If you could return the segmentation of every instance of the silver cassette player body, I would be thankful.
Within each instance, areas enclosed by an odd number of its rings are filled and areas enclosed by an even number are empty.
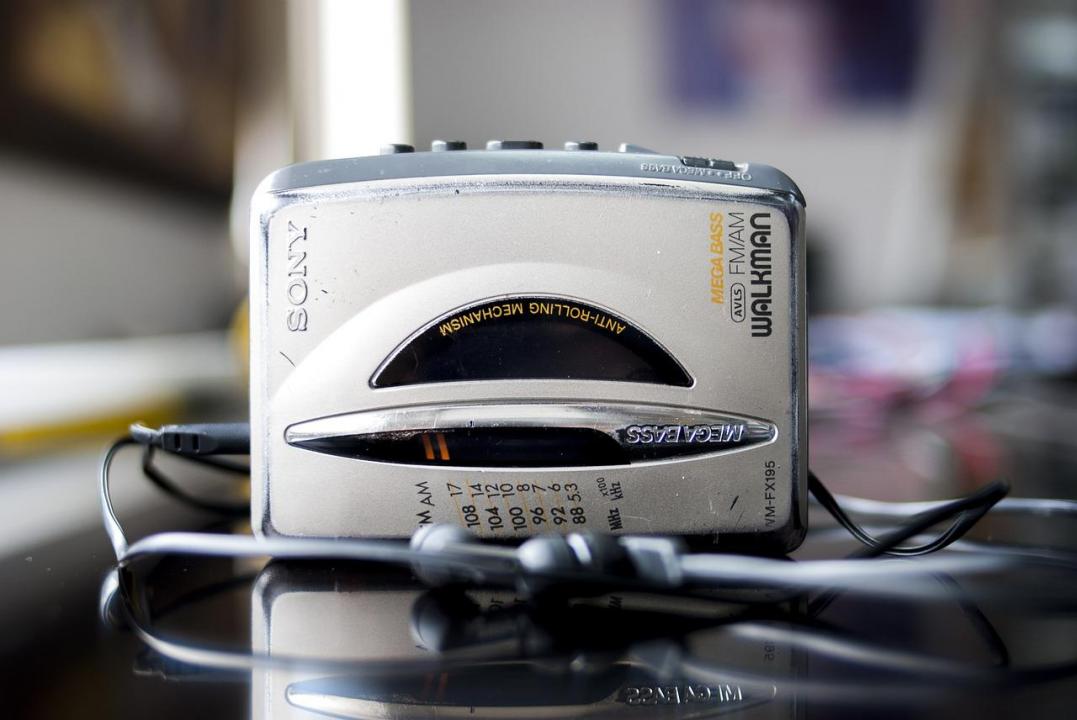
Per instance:
[[[490,150],[401,154],[300,164],[266,178],[252,205],[251,350],[252,522],[265,535],[406,538],[422,523],[457,523],[484,537],[513,538],[544,532],[592,531],[707,536],[722,545],[784,551],[798,546],[806,529],[806,427],[803,201],[794,183],[772,167],[632,152]]]

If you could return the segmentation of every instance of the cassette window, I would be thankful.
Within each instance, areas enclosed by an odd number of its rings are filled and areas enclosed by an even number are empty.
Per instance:
[[[426,383],[515,379],[572,379],[635,382],[690,387],[693,380],[677,360],[647,333],[613,312],[573,299],[543,296],[525,296],[490,299],[442,315],[401,344],[371,378],[371,387],[380,388]]]

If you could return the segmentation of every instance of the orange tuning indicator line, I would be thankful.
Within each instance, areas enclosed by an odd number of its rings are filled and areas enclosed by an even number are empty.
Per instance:
[[[448,447],[443,433],[437,433],[436,437],[441,460],[448,461],[450,458]]]
[[[424,432],[421,436],[425,454],[425,458],[428,460],[433,460],[435,459],[433,447],[429,435]]]

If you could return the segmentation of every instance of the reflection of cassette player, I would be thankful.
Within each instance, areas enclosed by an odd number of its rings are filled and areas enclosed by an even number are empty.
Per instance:
[[[252,675],[252,716],[258,718],[356,717],[429,718],[620,718],[628,708],[650,710],[648,717],[712,717],[734,712],[745,718],[798,718],[797,698],[782,691],[783,679],[796,680],[795,653],[769,640],[748,640],[723,632],[716,603],[685,598],[607,597],[558,606],[544,623],[542,609],[516,607],[513,596],[494,593],[432,594],[403,574],[366,574],[314,566],[271,565],[264,570],[254,590],[252,648],[277,660],[300,660],[284,667],[258,668]],[[675,658],[691,654],[693,666],[719,667],[706,673],[679,671]]]
[[[267,534],[337,537],[407,537],[419,524],[460,524],[480,536],[510,538],[544,532],[585,530],[710,536],[729,548],[787,551],[799,544],[806,526],[803,199],[790,179],[770,166],[655,154],[628,147],[613,154],[577,142],[564,151],[542,151],[537,143],[502,142],[482,151],[461,151],[458,144],[439,144],[435,150],[312,163],[283,169],[267,178],[253,200],[252,407],[253,518],[256,531]]]

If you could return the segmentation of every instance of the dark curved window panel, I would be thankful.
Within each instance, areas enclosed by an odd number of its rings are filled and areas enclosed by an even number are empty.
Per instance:
[[[630,457],[615,439],[599,431],[582,428],[451,428],[441,430],[383,433],[304,440],[294,444],[310,450],[371,461],[402,464],[480,467],[556,467],[621,465],[630,463]]]
[[[570,299],[530,296],[489,300],[445,315],[405,342],[376,372],[370,383],[375,388],[442,382],[517,379],[575,379],[652,383],[688,387],[693,381],[681,365],[651,337],[622,318],[594,306]]]

